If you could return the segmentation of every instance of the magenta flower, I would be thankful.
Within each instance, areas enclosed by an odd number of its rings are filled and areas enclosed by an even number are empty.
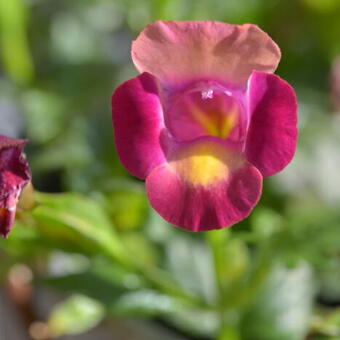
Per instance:
[[[135,176],[146,180],[147,195],[153,208],[167,221],[190,231],[200,231],[228,227],[245,218],[257,203],[261,194],[263,177],[277,173],[290,162],[295,152],[297,136],[297,106],[295,94],[291,86],[279,77],[273,74],[280,60],[280,50],[270,37],[255,25],[248,24],[240,26],[211,21],[170,22],[158,21],[147,26],[132,44],[132,58],[137,68],[142,74],[122,84],[115,92],[112,98],[112,114],[116,145],[119,157],[129,172]]]
[[[2,237],[6,237],[10,231],[14,222],[18,198],[23,188],[30,180],[30,174],[27,161],[22,154],[24,145],[27,141],[15,139],[0,135],[0,234]]]

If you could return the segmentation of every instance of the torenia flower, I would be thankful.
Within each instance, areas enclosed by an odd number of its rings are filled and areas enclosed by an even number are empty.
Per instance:
[[[6,237],[10,231],[14,222],[18,198],[23,188],[30,180],[30,174],[27,161],[22,154],[24,145],[27,141],[15,139],[0,135],[0,234],[2,237]]]
[[[167,221],[190,231],[200,231],[228,227],[245,218],[257,203],[261,194],[263,177],[277,173],[289,163],[295,153],[297,134],[297,107],[295,94],[291,86],[279,77],[273,74],[280,60],[280,50],[270,37],[255,25],[248,24],[240,26],[211,21],[193,21],[189,22],[169,21],[158,21],[147,26],[132,44],[132,59],[141,75],[122,84],[115,92],[112,98],[112,114],[116,146],[120,159],[129,172],[135,176],[146,180],[147,195],[153,208]]]

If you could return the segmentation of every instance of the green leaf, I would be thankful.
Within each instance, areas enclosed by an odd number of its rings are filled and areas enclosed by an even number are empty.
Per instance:
[[[15,81],[21,84],[26,84],[33,78],[33,64],[30,53],[26,33],[26,26],[28,14],[26,4],[24,0],[12,0],[10,1],[0,1],[0,37],[2,56],[5,68],[9,76]]]
[[[257,237],[259,240],[265,239],[269,237],[276,232],[280,230],[282,226],[282,222],[280,214],[275,211],[268,208],[263,208],[256,210],[252,216],[251,223],[252,221],[252,226]]]
[[[120,296],[113,305],[111,309],[112,313],[116,315],[147,317],[160,317],[160,316],[180,329],[186,332],[197,335],[210,336],[216,332],[218,325],[218,318],[215,311],[197,307],[191,303],[179,298],[164,294],[154,290],[149,289],[145,289],[134,292],[127,293]]]
[[[183,331],[195,336],[204,337],[210,338],[216,336],[219,326],[219,317],[217,311],[212,309],[207,309],[195,307],[189,307],[183,306],[167,317],[167,320],[177,327]]]
[[[340,337],[340,308],[338,308],[324,316],[320,316],[315,319],[313,326],[313,330],[319,333],[329,336]]]
[[[74,194],[44,194],[38,193],[37,198],[39,205],[33,212],[33,216],[40,231],[48,241],[50,240],[62,248],[93,254],[100,252],[113,257],[117,260],[123,263],[129,262],[124,248],[110,221],[105,212],[96,202],[82,196]]]
[[[143,234],[135,232],[126,232],[121,235],[125,247],[130,256],[134,257],[136,262],[144,267],[156,266],[159,261],[158,258],[158,253],[156,248],[148,239],[147,240]]]
[[[336,0],[321,0],[323,1],[317,0],[303,0],[303,2],[305,2],[307,6],[309,6],[314,10],[324,13],[328,13],[336,10],[339,9],[340,5],[340,3]]]
[[[217,295],[214,269],[212,256],[205,244],[192,238],[186,237],[183,235],[179,235],[179,236],[171,238],[166,245],[167,264],[170,272],[177,282],[188,291],[190,291],[200,295],[204,300],[211,303],[216,299]]]
[[[73,335],[82,333],[87,331],[98,325],[105,315],[105,310],[101,303],[97,301],[82,295],[74,295],[54,308],[49,318],[48,323],[49,329],[54,337],[64,335]]]
[[[112,312],[116,314],[122,315],[126,315],[153,316],[157,316],[171,313],[177,311],[181,303],[177,300],[167,295],[158,292],[153,290],[139,290],[141,291],[132,292],[124,294],[115,302],[112,308]]]
[[[101,277],[90,271],[88,271],[83,273],[66,275],[58,277],[47,278],[43,279],[38,279],[37,283],[57,290],[63,292],[75,294],[77,293],[82,294],[99,301],[106,305],[112,304],[119,295],[123,292],[123,288],[116,283]]]
[[[227,229],[212,231],[206,234],[206,239],[214,259],[215,273],[220,295],[224,295],[234,285],[235,289],[239,290],[239,281],[243,276],[249,264],[249,258],[247,246],[243,241],[235,237],[231,237],[230,231]]]
[[[223,328],[219,335],[218,340],[241,340],[240,336],[237,330],[237,329],[226,327],[224,328]]]
[[[74,115],[71,120],[67,117],[60,117],[60,119],[53,129],[49,128],[51,130],[55,130],[54,133],[57,133],[58,128],[62,128],[62,132],[45,147],[40,149],[38,153],[33,153],[31,159],[31,167],[40,171],[47,171],[52,169],[57,170],[64,169],[76,170],[83,167],[89,167],[90,163],[92,168],[96,166],[94,157],[85,137],[86,136],[87,122],[81,117]],[[60,113],[61,107],[56,107],[55,110],[59,112],[50,117],[50,120],[57,119],[57,117]],[[34,139],[40,142],[49,137],[41,134],[41,135]],[[79,176],[73,180],[76,180],[81,182],[85,179]],[[67,126],[62,126],[62,123],[67,121]],[[35,112],[35,116],[37,116],[38,112]],[[63,105],[65,104],[59,103],[58,105]],[[55,97],[54,100],[59,101]],[[40,127],[43,123],[39,123]],[[27,125],[32,125],[32,122]]]
[[[251,307],[246,314],[242,322],[241,328],[243,333],[242,339],[257,340],[299,340],[303,339],[307,332],[311,310],[312,299],[314,294],[313,279],[310,267],[305,263],[301,263],[297,267],[290,269],[281,266],[277,266],[268,277],[264,285],[262,290]]]
[[[131,186],[130,184],[130,188],[125,187],[124,189],[120,190],[115,190],[110,194],[108,207],[109,211],[112,216],[114,221],[118,228],[124,230],[128,230],[135,229],[141,227],[145,219],[147,211],[147,202],[144,190],[138,186]]]
[[[133,272],[128,270],[117,263],[110,261],[105,261],[101,258],[90,262],[90,269],[77,273],[67,274],[37,279],[36,282],[62,292],[70,294],[80,293],[97,300],[108,306],[112,305],[120,295],[129,291],[133,291],[137,289],[141,289],[145,284],[142,277]]]
[[[22,100],[26,117],[28,136],[31,142],[43,143],[51,141],[54,138],[65,128],[65,121],[66,121],[64,113],[66,107],[64,98],[52,92],[49,92],[36,89],[26,91],[23,95]]]
[[[145,230],[147,235],[149,239],[156,243],[163,245],[167,245],[171,239],[181,234],[184,235],[185,232],[182,233],[179,229],[175,228],[170,224],[162,218],[152,209],[150,209],[148,219]]]

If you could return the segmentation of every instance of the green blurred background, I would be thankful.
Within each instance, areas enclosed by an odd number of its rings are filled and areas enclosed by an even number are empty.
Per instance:
[[[340,0],[148,0],[5,0],[0,2],[1,71],[0,76],[0,133],[15,137],[26,137],[30,140],[26,152],[32,169],[36,206],[32,211],[19,210],[16,225],[8,240],[0,242],[2,294],[16,306],[26,333],[34,340],[53,339],[58,336],[81,334],[101,327],[109,339],[145,339],[141,336],[121,335],[118,325],[132,319],[132,329],[145,322],[152,330],[160,327],[165,333],[154,339],[176,339],[265,340],[340,339]],[[283,172],[264,181],[264,192],[260,203],[249,218],[228,230],[206,233],[191,234],[168,225],[151,210],[145,196],[143,183],[131,177],[121,166],[114,151],[110,112],[110,96],[120,83],[137,75],[130,58],[130,43],[145,25],[157,19],[173,20],[217,20],[232,23],[256,23],[270,35],[282,49],[282,60],[276,73],[294,85],[298,96],[300,137],[295,159]],[[42,314],[36,303],[42,291],[57,297],[58,303],[51,303]]]

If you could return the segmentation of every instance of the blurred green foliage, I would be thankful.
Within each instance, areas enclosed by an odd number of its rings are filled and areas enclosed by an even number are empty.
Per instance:
[[[54,288],[69,298],[50,313],[49,324],[55,334],[83,332],[111,315],[144,317],[161,319],[191,337],[217,338],[221,340],[273,340],[338,339],[340,335],[339,309],[340,293],[340,108],[333,105],[338,79],[331,76],[335,58],[340,55],[340,3],[336,0],[228,0],[194,1],[172,0],[73,0],[0,1],[0,27],[2,70],[0,77],[0,118],[18,116],[9,127],[2,123],[1,132],[16,131],[17,135],[24,133],[30,140],[27,153],[32,168],[34,185],[39,190],[51,194],[36,193],[37,206],[32,213],[20,211],[15,229],[8,240],[0,242],[1,257],[0,274],[5,280],[7,270],[16,262],[28,263],[36,272],[35,285]],[[142,183],[128,175],[119,162],[114,150],[110,116],[110,97],[114,89],[123,81],[136,75],[129,56],[130,42],[146,24],[157,19],[172,19],[181,20],[210,19],[236,23],[254,22],[269,33],[282,49],[283,58],[277,73],[293,84],[298,94],[300,135],[298,151],[292,164],[280,174],[265,181],[261,202],[249,218],[230,229],[205,234],[189,234],[166,223],[151,210],[145,197]]]
[[[78,334],[94,327],[101,321],[104,315],[104,309],[100,303],[85,296],[79,295],[74,295],[62,303],[56,306],[51,315],[48,324],[53,337],[56,337],[62,334]]]
[[[26,84],[32,79],[33,73],[33,68],[30,51],[28,45],[26,32],[27,16],[27,9],[23,0],[13,0],[11,1],[2,1],[0,5],[0,37],[3,62],[8,73],[17,83]]]

